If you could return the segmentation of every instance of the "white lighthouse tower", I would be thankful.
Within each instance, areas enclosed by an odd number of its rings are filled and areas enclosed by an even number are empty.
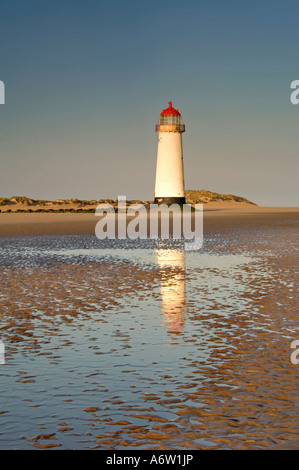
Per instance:
[[[185,126],[182,122],[180,112],[172,107],[172,102],[169,102],[169,107],[161,112],[158,123],[156,126],[156,132],[159,134],[158,145],[154,202],[159,204],[161,203],[172,204],[174,203],[185,204],[185,198],[183,163],[182,134],[185,131]]]

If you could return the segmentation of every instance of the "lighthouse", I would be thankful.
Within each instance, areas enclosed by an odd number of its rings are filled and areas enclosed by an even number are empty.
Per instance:
[[[163,110],[160,114],[158,122],[155,129],[158,134],[158,144],[154,202],[158,204],[164,203],[169,204],[177,203],[181,205],[185,203],[184,175],[183,166],[182,132],[185,132],[185,126],[182,121],[180,112],[172,107],[172,103],[170,100],[168,108]]]

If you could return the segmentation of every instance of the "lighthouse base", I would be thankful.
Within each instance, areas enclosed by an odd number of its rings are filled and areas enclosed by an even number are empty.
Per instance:
[[[168,205],[177,204],[182,205],[186,203],[185,198],[186,197],[155,197],[154,199],[154,203],[157,204],[164,204]]]

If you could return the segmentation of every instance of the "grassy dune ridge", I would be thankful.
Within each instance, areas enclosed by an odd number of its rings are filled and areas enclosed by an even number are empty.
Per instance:
[[[115,207],[119,203],[117,199],[83,200],[75,198],[67,199],[46,200],[34,199],[23,196],[14,196],[10,198],[4,197],[0,197],[0,211],[3,212],[93,212],[97,206],[102,203],[110,204]],[[242,197],[229,194],[221,194],[209,191],[201,190],[186,190],[186,203],[191,205],[196,203],[209,204],[218,204],[255,205],[254,203]],[[140,204],[148,204],[154,201],[128,200],[127,204],[139,203]]]
[[[242,197],[230,194],[222,194],[209,191],[205,190],[186,190],[185,192],[186,202],[189,204],[201,203],[206,204],[204,203],[219,202],[236,202],[249,204],[256,205],[256,204]]]

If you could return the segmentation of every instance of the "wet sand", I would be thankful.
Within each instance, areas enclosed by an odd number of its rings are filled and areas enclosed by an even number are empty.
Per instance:
[[[298,337],[298,239],[299,209],[251,209],[206,210],[204,217],[204,248],[198,252],[186,254],[168,242],[161,247],[138,242],[135,246],[97,240],[94,235],[95,217],[89,214],[0,214],[1,337],[6,347],[6,365],[0,365],[0,449],[56,448],[72,449],[299,449],[299,426],[298,393],[299,367],[290,362],[290,343]]]

